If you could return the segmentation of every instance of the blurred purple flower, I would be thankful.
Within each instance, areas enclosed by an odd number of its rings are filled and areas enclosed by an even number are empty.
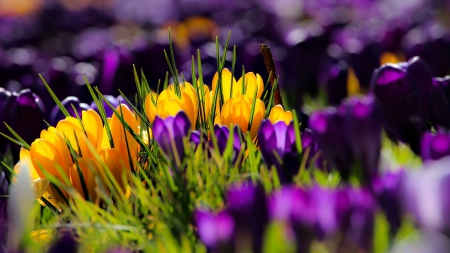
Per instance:
[[[450,236],[450,219],[448,215],[450,204],[450,199],[448,195],[450,191],[450,156],[425,164],[424,169],[418,171],[405,173],[405,177],[401,180],[400,189],[401,203],[404,210],[413,217],[420,228],[436,230]]]
[[[400,182],[405,173],[402,169],[398,171],[390,171],[374,179],[372,183],[372,187],[374,195],[378,201],[380,207],[385,213],[387,219],[390,224],[391,231],[393,235],[397,232],[401,224],[402,214],[400,200],[399,198]]]
[[[233,141],[232,148],[232,163],[235,163],[241,150],[245,144],[245,139],[241,132],[239,127],[235,126],[233,129],[233,135],[234,136],[230,137],[230,131],[228,127],[226,126],[215,125],[214,128],[214,134],[216,138],[218,147],[218,149],[221,155],[223,155],[226,149],[229,139],[232,138],[232,143]],[[212,140],[210,140],[210,147],[214,148],[214,146]]]
[[[191,126],[190,122],[186,115],[182,110],[175,116],[170,116],[165,119],[161,119],[158,115],[155,119],[153,126],[153,135],[156,142],[165,154],[170,160],[176,164],[177,158],[180,163],[182,163],[185,155],[184,138],[188,136]]]
[[[265,120],[262,124],[258,134],[259,146],[263,157],[266,163],[270,166],[274,165],[277,169],[281,184],[282,183],[288,183],[292,181],[292,177],[296,175],[300,167],[300,163],[299,154],[295,144],[295,131],[293,121],[288,126],[282,121],[272,124],[269,120]]]
[[[131,106],[126,102],[121,95],[120,95],[116,97],[109,95],[103,95],[110,104],[115,108],[121,103],[126,105],[132,110]],[[103,106],[107,117],[112,117],[112,116],[114,113],[113,109],[108,105],[106,101],[101,101],[103,102]],[[91,108],[99,113],[100,113],[95,101],[93,101],[90,106]]]
[[[78,98],[73,96],[70,96],[61,101],[61,103],[68,112],[72,117],[76,117],[76,113],[73,109],[72,105],[74,106],[77,112],[80,117],[82,116],[82,111],[90,109],[89,105],[80,102]],[[50,116],[50,124],[55,127],[57,123],[61,120],[65,119],[66,117],[57,105],[52,109]]]
[[[347,89],[348,69],[348,65],[344,60],[337,61],[339,60],[332,59],[330,63],[326,64],[326,65],[319,75],[319,81],[324,87],[324,89],[327,95],[328,103],[332,105],[338,105],[343,99],[347,97],[348,92]]]
[[[6,128],[3,123],[5,119],[4,117],[5,113],[5,109],[7,102],[7,101],[11,95],[12,94],[8,91],[0,87],[0,132],[1,132],[5,133]],[[8,140],[4,138],[0,138],[0,155],[4,154],[6,151],[8,144]]]
[[[435,127],[444,127],[450,130],[450,76],[447,76],[443,78],[433,78],[433,85],[431,93],[430,104],[430,119]]]
[[[342,219],[341,228],[347,238],[354,243],[366,251],[370,251],[373,245],[372,243],[373,235],[376,204],[370,192],[366,190],[362,189],[349,188],[344,190],[344,195],[341,195],[340,203],[338,205],[338,212],[343,216],[339,217]]]
[[[376,103],[375,99],[371,94],[363,97],[352,97],[345,100],[339,109],[340,113],[344,120],[344,133],[345,135],[354,160],[353,166],[362,166],[361,171],[365,179],[370,181],[378,173],[378,164],[381,148],[381,135],[382,127],[380,111]]]
[[[79,242],[75,239],[73,234],[72,233],[72,232],[67,231],[63,231],[51,246],[49,250],[48,249],[48,253],[57,253],[62,252],[73,253],[77,253],[79,248]]]
[[[264,233],[269,221],[269,215],[267,203],[264,190],[261,186],[256,186],[249,183],[238,186],[233,186],[228,190],[226,200],[227,198],[227,209],[234,219],[235,223],[236,234],[240,236],[236,240],[252,240],[249,242],[243,243],[243,245],[251,245],[251,251],[257,253],[261,253],[263,249],[263,239]]]
[[[450,155],[450,135],[443,132],[439,132],[435,134],[430,133],[432,132],[428,132],[423,135],[422,139],[421,148],[421,156],[424,161],[437,160],[445,156]]]
[[[329,163],[325,160],[320,150],[317,142],[314,138],[313,132],[309,129],[304,129],[302,133],[301,134],[301,140],[303,151],[304,152],[303,156],[308,155],[306,159],[305,168],[310,168],[312,162],[314,162],[315,166],[320,169],[322,169],[326,171],[330,171],[331,167]]]
[[[4,119],[7,124],[24,139],[24,141],[30,144],[37,138],[40,136],[41,130],[45,128],[44,119],[45,121],[45,108],[40,98],[29,89],[25,89],[17,93],[13,93],[7,101],[4,111]],[[17,160],[20,147],[13,145],[13,155],[16,161]]]
[[[349,145],[348,140],[345,135],[344,122],[343,118],[338,114],[336,108],[329,107],[323,110],[312,113],[309,119],[309,125],[313,132],[313,137],[317,142],[326,160],[330,162],[340,173],[343,179],[348,179],[351,173],[352,157],[351,149]]]
[[[201,240],[209,250],[219,253],[223,253],[234,252],[235,224],[235,222],[231,214],[225,210],[215,213],[205,210],[197,210],[195,213],[195,217],[198,233]]]
[[[395,64],[386,64],[375,70],[371,83],[371,90],[380,102],[384,127],[389,137],[408,143],[413,151],[418,153],[420,149],[420,136],[429,128],[426,121],[429,117],[428,95],[432,87],[432,74],[428,65],[418,57],[415,57],[406,62]]]
[[[192,131],[190,137],[190,141],[193,145],[194,143],[194,150],[196,150],[200,144],[203,149],[204,149],[206,145],[205,146],[205,142],[208,138],[206,133],[200,130],[194,130],[196,131]]]
[[[421,230],[394,244],[392,248],[389,252],[392,253],[404,253],[408,252],[421,253],[427,253],[431,252],[436,253],[450,253],[450,239],[446,236],[436,231],[428,230]]]
[[[4,171],[3,170],[0,174],[0,251],[2,246],[6,243],[7,227],[7,204],[9,183],[6,177],[6,175]]]

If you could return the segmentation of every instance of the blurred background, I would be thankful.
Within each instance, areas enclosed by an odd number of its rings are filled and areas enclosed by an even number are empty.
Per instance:
[[[190,80],[191,57],[200,49],[205,83],[210,83],[216,70],[215,36],[223,44],[229,31],[232,31],[227,68],[231,68],[232,44],[237,46],[237,73],[241,73],[241,67],[245,64],[245,70],[259,73],[266,79],[268,75],[259,51],[258,43],[266,43],[271,47],[277,66],[286,106],[292,109],[301,109],[303,97],[316,97],[323,91],[328,95],[328,103],[336,104],[345,94],[363,92],[368,88],[373,70],[382,63],[403,61],[419,54],[432,68],[435,76],[444,76],[450,71],[450,0],[246,0],[126,0],[0,0],[0,86],[13,93],[28,88],[40,97],[49,112],[55,105],[38,76],[41,73],[61,100],[68,96],[76,96],[83,102],[90,104],[91,99],[83,80],[82,73],[105,94],[119,96],[118,89],[133,97],[135,92],[132,64],[143,70],[151,86],[156,89],[159,78],[163,80],[168,69],[162,49],[168,49],[168,26],[172,29],[177,67]]]

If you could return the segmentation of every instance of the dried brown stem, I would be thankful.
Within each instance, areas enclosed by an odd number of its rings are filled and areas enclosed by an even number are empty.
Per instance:
[[[274,59],[269,46],[266,44],[259,44],[261,54],[263,55],[265,65],[268,72],[270,76],[270,81],[272,88],[273,86],[275,81],[278,77],[275,64]],[[279,86],[279,82],[274,92],[274,101],[276,105],[279,104],[283,106],[282,98],[280,93]]]

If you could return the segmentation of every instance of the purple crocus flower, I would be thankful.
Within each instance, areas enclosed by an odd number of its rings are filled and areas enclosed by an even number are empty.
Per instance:
[[[326,67],[324,67],[323,73],[318,77],[322,80],[318,80],[324,85],[325,92],[327,93],[328,103],[332,105],[338,105],[343,99],[347,97],[347,92],[348,64],[342,60],[338,61],[333,59],[331,64],[330,62]]]
[[[11,95],[12,94],[8,91],[2,88],[0,88],[0,132],[6,132],[5,129],[6,131],[4,124],[3,125],[5,110],[4,112],[7,101]],[[0,154],[4,154],[8,145],[8,141],[4,138],[0,138]]]
[[[444,157],[442,159],[425,164],[424,169],[414,172],[405,173],[405,177],[401,180],[400,189],[401,203],[405,211],[413,216],[416,222],[419,227],[426,229],[437,230],[450,236],[450,219],[448,215],[448,211],[450,207],[450,198],[447,196],[450,191],[450,157]]]
[[[25,89],[17,93],[13,93],[8,100],[5,107],[4,116],[5,122],[25,140],[29,144],[40,136],[40,132],[45,126],[44,120],[45,108],[40,98],[29,89]],[[13,152],[14,157],[18,159],[19,147],[14,145]]]
[[[376,208],[375,202],[370,192],[364,189],[349,188],[342,191],[340,197],[337,207],[337,211],[340,216],[341,222],[341,228],[349,242],[356,244],[352,247],[361,248],[368,252],[372,248],[372,244],[374,225],[375,208]]]
[[[288,125],[281,121],[274,124],[268,120],[266,120],[262,123],[258,134],[259,146],[263,157],[266,163],[270,166],[274,165],[277,169],[281,183],[288,183],[292,181],[292,177],[297,174],[300,167],[300,161],[298,152],[295,143],[295,131],[293,121]]]
[[[428,230],[420,230],[419,232],[402,240],[395,244],[393,246],[389,253],[404,253],[408,252],[421,253],[427,253],[431,252],[436,253],[450,253],[450,239],[446,236],[436,231]]]
[[[83,110],[87,110],[91,108],[85,103],[81,103],[78,98],[73,96],[70,96],[61,101],[61,103],[68,112],[72,117],[76,117],[76,113],[73,109],[72,105],[74,106],[79,116],[81,117],[82,113]],[[57,105],[52,109],[50,116],[50,124],[54,126],[61,120],[65,119],[66,117]]]
[[[348,145],[348,141],[345,135],[344,122],[343,118],[337,112],[336,108],[330,107],[323,110],[312,113],[309,119],[309,125],[313,132],[313,137],[317,142],[326,160],[330,162],[340,173],[343,179],[348,179],[351,173],[352,155],[350,146]]]
[[[214,134],[216,138],[218,147],[218,151],[222,156],[226,150],[227,144],[230,138],[230,131],[228,127],[226,126],[215,125],[214,128]],[[232,144],[233,142],[232,149],[232,163],[235,163],[243,146],[244,144],[245,146],[245,139],[241,132],[239,127],[235,126],[233,129]],[[214,145],[211,139],[209,143],[210,147],[214,148]]]
[[[104,96],[109,103],[115,108],[121,103],[127,105],[131,110],[131,108],[124,98],[120,95],[116,97],[109,95],[104,95]],[[107,117],[112,117],[112,116],[114,113],[113,109],[108,105],[106,101],[103,101],[103,106]],[[90,106],[91,108],[99,113],[99,110],[95,102],[96,101],[93,101]]]
[[[421,148],[421,156],[424,161],[437,160],[445,156],[450,155],[450,135],[443,132],[439,132],[435,134],[430,133],[432,132],[428,132],[423,135],[422,139]]]
[[[372,187],[374,195],[378,201],[380,207],[385,213],[387,219],[390,224],[391,231],[394,236],[400,227],[402,216],[399,194],[400,182],[405,173],[402,169],[398,171],[390,171],[374,179],[372,183]]]
[[[430,106],[430,119],[435,127],[444,127],[450,130],[450,76],[447,76],[443,78],[433,78],[433,85],[431,93]]]
[[[371,90],[380,102],[384,127],[389,137],[395,139],[408,143],[413,151],[418,153],[420,146],[420,136],[429,128],[426,121],[429,117],[428,95],[432,87],[432,74],[428,65],[418,57],[414,57],[407,62],[396,64],[386,64],[375,70],[371,83]]]
[[[354,165],[359,164],[362,168],[364,178],[369,179],[373,178],[377,173],[381,147],[381,133],[382,129],[381,116],[374,98],[372,95],[361,97],[353,97],[345,100],[339,109],[344,121],[344,129],[348,144],[354,160]]]
[[[63,231],[59,233],[62,234],[57,238],[48,251],[48,253],[68,252],[69,253],[77,253],[79,248],[79,244],[72,233],[72,232],[67,231]]]
[[[344,180],[348,179],[353,172],[364,181],[369,181],[377,174],[381,145],[381,120],[379,112],[373,96],[369,95],[362,97],[353,97],[345,100],[338,109],[330,107],[312,114],[310,118],[310,125],[313,131],[313,135],[317,142],[325,157],[340,173]]]
[[[198,233],[201,240],[209,250],[219,253],[223,253],[234,252],[235,226],[235,222],[233,216],[229,212],[225,210],[215,213],[205,210],[200,210],[195,211],[195,217]]]
[[[313,133],[310,129],[305,129],[301,134],[301,139],[304,156],[307,154],[308,155],[306,159],[305,167],[308,168],[312,165],[312,161],[318,169],[319,168],[328,171],[331,169],[328,162],[325,160],[319,149],[318,143],[317,142],[314,138]]]
[[[268,203],[271,219],[284,222],[288,225],[286,234],[289,236],[293,233],[297,244],[297,252],[301,253],[304,252],[309,252],[310,243],[311,243],[315,236],[314,230],[315,224],[317,220],[315,215],[316,213],[312,204],[309,192],[297,187],[289,186],[285,186],[279,191],[275,193],[269,198]]]
[[[189,135],[189,133],[191,126],[190,122],[186,115],[182,110],[175,116],[170,116],[165,119],[163,119],[158,116],[156,116],[153,126],[153,135],[156,142],[162,150],[167,157],[175,164],[177,164],[177,160],[182,163],[185,155],[184,146],[184,138]]]
[[[196,131],[192,131],[190,137],[190,141],[194,146],[194,150],[196,150],[201,143],[201,147],[204,149],[206,145],[205,144],[205,140],[207,140],[207,134],[204,132],[200,130],[194,130]]]
[[[6,175],[4,171],[3,170],[0,174],[0,250],[2,245],[6,243],[7,227],[7,216],[6,218],[7,210],[7,199],[6,195],[8,194],[9,183],[6,177]]]
[[[269,214],[264,190],[261,186],[257,186],[250,184],[245,184],[238,186],[232,186],[227,193],[227,209],[235,220],[236,232],[239,236],[238,240],[249,240],[251,237],[251,242],[244,242],[238,244],[245,245],[251,245],[251,251],[257,253],[261,253],[263,248],[263,236],[269,220]]]

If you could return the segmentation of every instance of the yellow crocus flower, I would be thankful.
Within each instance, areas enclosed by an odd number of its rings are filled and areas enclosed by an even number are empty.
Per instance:
[[[111,133],[113,140],[115,148],[122,154],[127,170],[131,171],[130,163],[129,162],[130,157],[128,154],[129,150],[134,169],[137,169],[136,165],[138,156],[139,145],[132,135],[132,134],[127,131],[117,116],[113,114],[110,121],[110,125]],[[129,109],[127,105],[121,103],[116,109],[123,119],[131,128],[135,135],[139,136],[139,129],[138,122],[134,113]],[[107,143],[107,148],[111,148],[108,142]],[[128,143],[128,149],[126,148]]]
[[[90,158],[78,158],[76,163],[73,164],[70,169],[70,178],[71,182],[77,191],[86,199],[88,198],[84,194],[80,176],[81,176],[77,169],[79,168],[82,174],[83,179],[87,189],[86,189],[90,199],[94,203],[98,201],[97,196],[96,190],[97,185],[95,181],[95,177],[98,173],[98,166],[94,159]]]
[[[244,133],[247,132],[249,123],[252,104],[252,99],[245,95],[239,95],[226,101],[222,108],[221,115],[221,124],[229,126],[232,125],[238,125]],[[259,129],[261,123],[264,117],[265,109],[265,105],[260,99],[256,99],[253,117],[252,125],[250,130],[250,134],[253,139],[256,136]]]
[[[180,111],[184,111],[188,117],[191,122],[192,126],[194,130],[197,119],[199,107],[198,106],[198,98],[196,92],[194,88],[189,82],[184,82],[179,84],[181,95],[182,96],[178,97],[175,92],[175,88],[173,84],[169,85],[166,89],[161,92],[157,98],[152,94],[148,94],[145,100],[145,110],[148,118],[152,124],[157,115],[162,118],[165,118],[169,116],[174,116]],[[156,100],[156,106],[152,100]]]
[[[85,138],[81,137],[86,133],[88,138],[87,139],[93,147],[97,147],[101,141],[103,132],[102,130],[103,126],[102,121],[98,113],[90,109],[86,111],[82,111],[81,122],[76,118],[72,117],[67,117],[63,120],[59,121],[56,127],[56,130],[68,139],[72,147],[78,155],[80,155],[84,158],[93,158],[95,157],[89,148]]]
[[[248,72],[236,82],[236,80],[228,69],[224,68],[222,71],[222,82],[221,82],[223,98],[224,98],[224,102],[231,98],[242,94],[242,90],[243,80],[245,80],[244,84],[245,94],[250,97],[253,97],[256,91],[257,98],[260,98],[263,92],[264,88],[264,83],[260,75],[258,74],[255,75],[253,72]],[[212,90],[214,94],[219,78],[217,71],[213,78],[212,85]]]
[[[271,110],[269,114],[268,119],[269,120],[274,124],[277,122],[281,121],[285,122],[286,126],[287,124],[288,126],[293,119],[292,112],[290,111],[285,111],[282,105],[275,105]]]

